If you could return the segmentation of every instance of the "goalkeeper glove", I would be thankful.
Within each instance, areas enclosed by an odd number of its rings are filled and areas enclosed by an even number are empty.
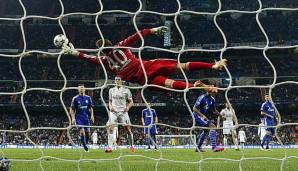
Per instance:
[[[64,54],[68,55],[79,56],[79,52],[76,50],[75,49],[72,43],[67,43],[69,44],[63,44],[62,49]]]
[[[216,61],[215,62],[213,66],[211,67],[214,69],[218,70],[222,70],[227,63],[227,59],[223,59],[219,61],[214,60]]]
[[[151,29],[151,33],[158,35],[160,35],[167,32],[168,30],[169,32],[169,28],[165,26],[161,26],[159,27],[153,28]]]

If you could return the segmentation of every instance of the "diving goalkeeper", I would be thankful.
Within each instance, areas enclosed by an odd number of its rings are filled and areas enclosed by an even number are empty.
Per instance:
[[[140,39],[140,35],[144,37],[152,34],[159,35],[164,33],[168,31],[168,27],[163,26],[155,28],[145,29],[139,32],[141,34],[136,33],[121,41],[113,45],[111,41],[106,39],[101,39],[96,42],[96,46],[99,48],[103,47],[111,47],[111,48],[103,50],[101,56],[93,56],[85,54],[74,49],[73,45],[71,43],[63,45],[63,49],[65,54],[76,56],[83,60],[86,60],[92,63],[99,64],[101,60],[104,65],[106,69],[107,68],[123,80],[133,83],[137,83],[141,85],[145,85],[145,78],[144,73],[141,66],[142,61],[147,75],[148,80],[148,84],[152,84],[170,88],[175,89],[185,89],[187,85],[186,82],[177,80],[169,79],[168,76],[172,74],[176,73],[180,71],[180,67],[184,70],[188,71],[192,71],[205,69],[209,69],[222,70],[227,61],[226,59],[223,59],[214,63],[197,62],[193,62],[181,63],[179,65],[177,60],[169,59],[165,59],[145,60],[141,61],[138,57],[134,55],[128,47],[133,45],[137,41]],[[211,87],[208,85],[206,85],[199,81],[194,82],[196,83],[189,83],[187,87]]]

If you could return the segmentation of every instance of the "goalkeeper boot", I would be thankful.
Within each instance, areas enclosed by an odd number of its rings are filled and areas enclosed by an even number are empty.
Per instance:
[[[215,148],[211,150],[214,152],[219,152],[224,151],[224,148],[220,147],[215,147]]]

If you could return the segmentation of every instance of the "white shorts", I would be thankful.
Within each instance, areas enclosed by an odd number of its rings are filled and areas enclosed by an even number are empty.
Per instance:
[[[245,143],[245,138],[244,137],[240,137],[239,140],[240,143]]]
[[[231,134],[232,134],[233,122],[231,122],[223,121],[223,133],[224,135]]]
[[[131,124],[129,116],[127,112],[110,112],[109,118],[109,122],[108,120],[107,125],[118,124],[116,123],[127,124]]]
[[[96,139],[94,139],[93,142],[93,144],[97,144],[98,140]]]

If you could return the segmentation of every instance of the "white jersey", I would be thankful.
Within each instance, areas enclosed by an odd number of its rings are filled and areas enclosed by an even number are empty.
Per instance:
[[[233,123],[233,119],[234,111],[232,108],[228,109],[229,108],[225,108],[221,110],[220,115],[224,117],[226,119],[225,122],[229,123]]]
[[[132,96],[130,90],[121,86],[120,88],[114,87],[110,89],[109,90],[109,100],[113,101],[112,102],[112,106],[116,112],[123,112],[126,107],[127,103],[127,100],[132,100]]]
[[[91,137],[93,141],[97,141],[98,140],[98,136],[97,132],[93,132],[91,136]]]
[[[239,141],[243,143],[247,142],[246,141],[246,136],[245,131],[239,131],[238,136]]]
[[[261,142],[263,139],[263,138],[266,134],[266,128],[264,127],[258,127],[258,137],[259,135]],[[262,123],[260,123],[259,126],[266,126]]]

